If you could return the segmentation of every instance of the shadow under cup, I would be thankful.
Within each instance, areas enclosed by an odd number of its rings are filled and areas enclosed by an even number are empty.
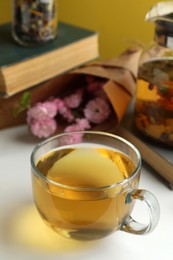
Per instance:
[[[121,230],[136,234],[145,234],[150,232],[156,227],[159,217],[159,205],[154,195],[147,191],[138,189],[141,166],[141,157],[139,152],[132,144],[120,137],[107,133],[95,131],[86,131],[84,132],[74,132],[58,135],[48,139],[38,144],[34,149],[31,156],[32,180],[34,200],[37,208],[42,218],[48,226],[59,234],[66,237],[81,240],[90,240],[102,238],[117,230]],[[133,220],[130,215],[136,199],[144,201],[147,205],[149,210],[150,222],[146,225],[141,224]],[[115,174],[112,170],[111,166],[115,168]],[[116,177],[117,172],[122,176]],[[111,176],[111,170],[114,176]]]

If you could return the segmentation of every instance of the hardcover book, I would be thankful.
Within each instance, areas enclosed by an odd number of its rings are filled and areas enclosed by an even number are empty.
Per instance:
[[[88,62],[98,58],[98,34],[97,32],[82,28],[62,22],[59,22],[58,27],[58,35],[56,39],[38,47],[23,47],[14,42],[11,35],[11,24],[4,24],[0,26],[0,94],[9,96],[52,78]]]

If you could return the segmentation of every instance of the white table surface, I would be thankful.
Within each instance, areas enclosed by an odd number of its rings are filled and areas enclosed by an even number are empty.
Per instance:
[[[132,235],[121,231],[116,232],[108,237],[94,242],[78,242],[60,237],[49,230],[40,218],[33,203],[30,170],[30,155],[33,148],[37,141],[28,131],[27,126],[21,126],[0,131],[0,174],[1,178],[0,185],[0,260],[53,260],[57,259],[64,260],[80,260],[78,259],[86,260],[140,260],[173,260],[173,193],[157,176],[152,174],[148,169],[143,166],[140,183],[140,187],[151,191],[158,199],[160,206],[161,214],[159,223],[157,227],[151,234],[143,236]],[[135,206],[134,216],[140,219],[146,220],[144,207],[140,204]]]

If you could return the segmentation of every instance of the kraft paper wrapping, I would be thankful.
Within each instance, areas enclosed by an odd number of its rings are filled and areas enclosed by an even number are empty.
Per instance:
[[[127,50],[121,55],[117,58],[115,58],[105,61],[91,63],[73,71],[73,73],[86,74],[104,78],[109,79],[106,83],[103,88],[109,99],[116,115],[118,124],[120,123],[124,115],[131,100],[135,96],[136,90],[136,82],[138,67],[138,62],[142,49],[139,47],[135,47]]]

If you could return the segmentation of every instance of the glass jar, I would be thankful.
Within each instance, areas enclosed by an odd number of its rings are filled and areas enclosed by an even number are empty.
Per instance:
[[[167,12],[165,12],[166,8],[163,8],[168,2],[162,2],[153,7],[146,16],[146,20],[154,21],[155,25],[155,41],[145,48],[142,53],[139,63],[137,85],[135,108],[135,125],[140,132],[158,142],[169,146],[173,146],[173,1],[169,1],[169,7]],[[157,12],[154,11],[157,6]]]
[[[57,0],[13,0],[13,12],[12,33],[13,37],[17,43],[26,46],[32,46],[39,45],[54,39],[57,34],[57,26],[58,22],[57,11]]]

